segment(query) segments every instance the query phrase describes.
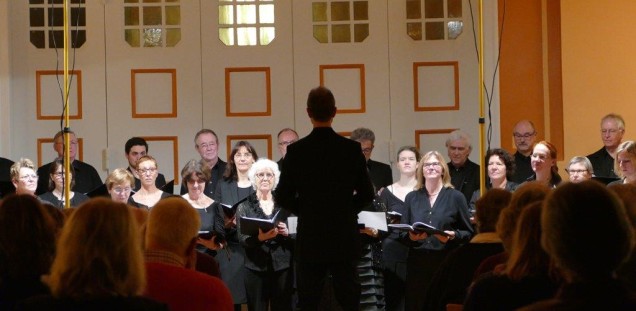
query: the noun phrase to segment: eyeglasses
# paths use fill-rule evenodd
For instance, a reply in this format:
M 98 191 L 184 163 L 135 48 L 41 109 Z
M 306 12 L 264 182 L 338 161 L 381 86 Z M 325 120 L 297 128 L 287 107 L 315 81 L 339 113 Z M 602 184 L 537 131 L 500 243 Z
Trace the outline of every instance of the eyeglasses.
M 513 132 L 513 136 L 518 139 L 527 138 L 529 138 L 537 134 L 535 133 L 537 132 L 527 133 L 523 133 L 523 134 L 515 132 L 514 134 Z
M 265 173 L 261 172 L 261 173 L 254 174 L 260 179 L 272 179 L 274 176 L 274 174 L 270 173 Z
M 64 172 L 57 172 L 55 173 L 52 174 L 56 177 L 60 177 L 58 178 L 64 177 Z
M 148 173 L 152 174 L 156 172 L 157 170 L 157 168 L 148 168 L 146 169 L 138 169 L 139 174 L 150 174 Z
M 425 168 L 439 167 L 441 165 L 440 162 L 431 162 L 429 163 L 424 163 L 423 166 Z
M 129 187 L 124 188 L 116 187 L 118 188 L 113 188 L 113 190 L 116 194 L 120 194 L 129 193 L 133 190 Z
M 28 175 L 20 176 L 19 179 L 23 181 L 26 181 L 30 179 L 35 180 L 39 179 L 38 178 L 38 176 L 34 174 L 30 174 Z
M 622 130 L 620 129 L 601 129 L 601 133 L 604 134 L 609 134 L 613 135 Z
M 574 170 L 566 169 L 566 173 L 567 172 L 571 175 L 581 174 L 589 171 L 587 169 L 585 170 Z
M 199 144 L 199 148 L 206 149 L 210 147 L 214 147 L 218 144 L 214 143 L 201 143 L 203 144 Z
M 279 145 L 283 146 L 287 146 L 297 141 L 298 140 L 292 140 L 288 141 L 283 141 L 279 142 Z

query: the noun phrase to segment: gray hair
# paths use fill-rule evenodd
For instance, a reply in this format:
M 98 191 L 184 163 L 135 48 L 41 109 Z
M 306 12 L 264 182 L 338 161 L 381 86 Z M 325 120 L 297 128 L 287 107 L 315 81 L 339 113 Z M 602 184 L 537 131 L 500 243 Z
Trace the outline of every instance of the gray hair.
M 465 141 L 469 150 L 472 150 L 472 146 L 470 140 L 470 136 L 465 132 L 461 130 L 456 130 L 452 132 L 451 132 L 448 137 L 445 143 L 446 147 L 447 147 L 454 141 L 461 140 Z
M 361 141 L 368 140 L 372 142 L 373 144 L 375 141 L 375 135 L 373 131 L 367 128 L 358 128 L 354 130 L 353 130 L 350 136 L 350 139 L 356 141 Z
M 273 161 L 266 158 L 260 158 L 252 165 L 248 172 L 248 177 L 255 190 L 256 188 L 256 173 L 264 169 L 270 169 L 274 175 L 275 182 L 272 188 L 273 191 L 278 184 L 280 177 L 280 171 L 277 163 Z

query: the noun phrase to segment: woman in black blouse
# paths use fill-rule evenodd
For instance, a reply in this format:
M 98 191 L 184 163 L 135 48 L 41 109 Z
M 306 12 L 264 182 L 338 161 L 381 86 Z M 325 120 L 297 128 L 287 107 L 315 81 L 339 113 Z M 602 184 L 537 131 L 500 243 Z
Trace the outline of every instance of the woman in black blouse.
M 47 202 L 60 209 L 64 207 L 64 161 L 59 159 L 52 162 L 50 166 L 49 183 L 49 191 L 40 195 L 40 199 Z M 70 191 L 70 206 L 75 207 L 88 200 L 89 198 L 84 194 L 77 192 Z M 72 165 L 70 167 L 70 174 L 71 178 L 70 187 L 72 189 L 75 183 L 74 175 L 75 177 L 75 172 Z
M 240 204 L 237 211 L 239 238 L 241 244 L 245 249 L 245 261 L 246 273 L 245 280 L 248 302 L 248 308 L 253 311 L 268 311 L 268 306 L 273 310 L 291 310 L 292 279 L 291 266 L 291 253 L 292 243 L 286 223 L 286 212 L 273 201 L 272 190 L 276 187 L 280 174 L 277 163 L 267 159 L 259 159 L 249 170 L 248 176 L 256 192 L 249 195 L 247 200 Z M 270 220 L 275 219 L 276 227 L 268 231 L 259 230 L 258 235 L 249 235 L 241 232 L 241 226 L 240 217 L 246 217 Z
M 406 310 L 422 310 L 426 299 L 424 293 L 433 275 L 450 249 L 469 241 L 473 231 L 471 224 L 466 200 L 462 193 L 454 189 L 450 182 L 450 177 L 445 159 L 438 151 L 429 151 L 422 158 L 417 167 L 417 181 L 416 190 L 408 194 L 405 199 L 405 211 L 400 221 L 405 224 L 412 224 L 416 222 L 422 222 L 444 231 L 448 236 L 437 235 L 430 236 L 426 233 L 418 233 L 411 231 L 400 234 L 400 239 L 409 245 L 410 249 L 407 260 L 406 299 Z

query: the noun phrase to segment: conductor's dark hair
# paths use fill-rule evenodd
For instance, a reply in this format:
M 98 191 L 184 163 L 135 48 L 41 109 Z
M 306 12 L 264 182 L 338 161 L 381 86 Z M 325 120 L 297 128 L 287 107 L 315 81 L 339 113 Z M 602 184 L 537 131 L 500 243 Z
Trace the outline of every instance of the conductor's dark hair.
M 325 87 L 320 86 L 311 90 L 308 96 L 307 103 L 307 108 L 311 118 L 315 120 L 320 122 L 324 122 L 328 121 L 334 117 L 336 113 L 335 99 L 331 91 Z

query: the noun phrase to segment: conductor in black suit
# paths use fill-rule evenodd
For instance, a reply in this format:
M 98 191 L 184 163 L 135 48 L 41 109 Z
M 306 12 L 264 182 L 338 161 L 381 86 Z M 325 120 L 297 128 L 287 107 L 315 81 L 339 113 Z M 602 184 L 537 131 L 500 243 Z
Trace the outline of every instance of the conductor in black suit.
M 357 128 L 350 134 L 350 139 L 357 141 L 361 144 L 361 149 L 365 157 L 367 166 L 371 180 L 376 190 L 377 191 L 393 183 L 393 179 L 391 167 L 384 163 L 376 161 L 370 159 L 373 149 L 374 149 L 375 135 L 373 131 L 367 128 Z
M 289 146 L 284 161 L 284 168 L 274 199 L 283 207 L 298 215 L 297 242 L 295 247 L 298 271 L 298 283 L 299 305 L 302 310 L 317 310 L 326 277 L 329 273 L 333 276 L 334 290 L 337 301 L 344 310 L 359 310 L 361 288 L 356 268 L 360 254 L 357 215 L 364 206 L 372 203 L 373 195 L 373 187 L 369 178 L 364 157 L 360 150 L 360 144 L 339 135 L 330 127 L 336 114 L 335 100 L 331 91 L 324 87 L 319 87 L 310 91 L 307 102 L 307 113 L 313 125 L 312 133 Z

